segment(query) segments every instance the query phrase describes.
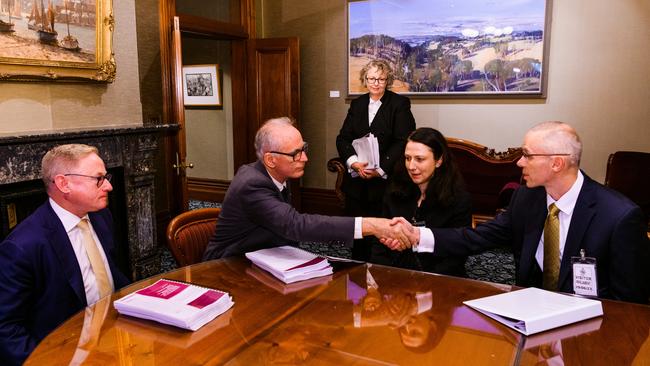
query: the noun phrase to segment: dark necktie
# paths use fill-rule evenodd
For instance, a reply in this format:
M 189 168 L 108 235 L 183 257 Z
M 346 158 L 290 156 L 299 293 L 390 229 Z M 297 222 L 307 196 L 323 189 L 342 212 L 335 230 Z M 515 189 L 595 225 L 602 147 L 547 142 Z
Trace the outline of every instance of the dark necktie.
M 281 192 L 281 194 L 283 199 L 286 203 L 290 203 L 291 199 L 290 196 L 290 192 L 288 187 L 284 187 Z
M 560 211 L 553 203 L 549 207 L 549 213 L 546 220 L 544 228 L 544 239 L 543 282 L 543 288 L 547 290 L 556 291 L 558 290 L 558 282 L 560 265 L 559 244 L 559 220 L 558 215 Z

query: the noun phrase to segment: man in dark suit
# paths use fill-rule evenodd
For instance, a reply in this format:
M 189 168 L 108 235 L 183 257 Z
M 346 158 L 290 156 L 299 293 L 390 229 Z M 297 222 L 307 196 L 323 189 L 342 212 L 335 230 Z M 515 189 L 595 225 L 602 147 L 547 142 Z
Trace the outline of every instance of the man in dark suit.
M 112 189 L 110 178 L 96 148 L 87 145 L 73 144 L 58 146 L 49 151 L 42 160 L 42 176 L 50 199 L 18 225 L 0 245 L 0 359 L 3 365 L 20 365 L 45 336 L 71 316 L 128 283 L 127 279 L 118 269 L 112 257 L 113 243 L 111 215 L 107 208 L 108 194 Z
M 596 260 L 597 295 L 604 298 L 643 303 L 648 303 L 648 275 L 650 246 L 647 239 L 642 212 L 639 207 L 622 195 L 592 180 L 579 169 L 582 144 L 575 130 L 567 124 L 560 122 L 544 122 L 532 128 L 524 138 L 523 155 L 518 164 L 522 169 L 526 184 L 513 194 L 508 210 L 492 220 L 473 229 L 433 229 L 429 239 L 418 230 L 410 230 L 413 245 L 433 247 L 433 253 L 445 256 L 477 253 L 489 248 L 499 246 L 512 246 L 516 262 L 516 284 L 520 286 L 532 286 L 570 293 L 574 293 L 572 257 L 581 257 L 581 252 Z M 552 220 L 557 220 L 559 230 L 553 229 Z M 402 225 L 406 225 L 405 220 L 395 219 Z M 555 241 L 556 245 L 544 245 Z
M 233 179 L 226 194 L 216 228 L 216 232 L 209 242 L 204 255 L 204 260 L 240 255 L 251 251 L 277 246 L 294 244 L 299 241 L 342 241 L 351 246 L 352 239 L 364 235 L 387 236 L 398 239 L 391 242 L 392 248 L 404 249 L 408 240 L 399 228 L 390 226 L 390 220 L 380 218 L 342 217 L 302 214 L 298 212 L 291 206 L 288 194 L 287 180 L 302 177 L 307 159 L 307 145 L 288 117 L 268 120 L 256 134 L 255 145 L 258 161 L 241 167 Z
M 345 202 L 346 216 L 379 216 L 382 212 L 382 202 L 387 180 L 392 174 L 395 163 L 403 161 L 404 149 L 408 135 L 415 130 L 415 121 L 410 109 L 410 99 L 389 90 L 394 80 L 394 74 L 392 68 L 385 60 L 371 60 L 360 72 L 360 81 L 369 92 L 353 100 L 336 140 L 336 144 L 339 155 L 348 168 L 348 174 L 344 175 L 342 187 L 346 198 Z M 368 168 L 368 162 L 360 160 L 352 144 L 354 140 L 362 137 L 371 133 L 377 138 L 379 154 L 379 168 Z M 369 260 L 371 243 L 365 240 L 355 240 L 352 252 L 353 259 Z

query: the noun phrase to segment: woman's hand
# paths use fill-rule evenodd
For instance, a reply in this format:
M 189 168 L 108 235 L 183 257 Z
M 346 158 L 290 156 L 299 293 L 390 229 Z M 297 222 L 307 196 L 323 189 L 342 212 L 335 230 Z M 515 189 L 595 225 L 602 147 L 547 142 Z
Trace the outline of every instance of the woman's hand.
M 366 162 L 356 162 L 350 165 L 351 169 L 355 171 L 362 179 L 371 179 L 376 177 L 380 177 L 379 171 L 378 173 L 376 169 L 365 169 L 365 167 L 369 164 Z

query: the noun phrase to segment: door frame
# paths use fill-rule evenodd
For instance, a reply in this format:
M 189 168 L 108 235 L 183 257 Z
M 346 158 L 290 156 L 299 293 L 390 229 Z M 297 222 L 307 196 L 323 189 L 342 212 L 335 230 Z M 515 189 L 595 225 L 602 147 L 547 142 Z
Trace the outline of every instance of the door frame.
M 240 0 L 238 8 L 233 13 L 240 16 L 231 23 L 218 21 L 196 16 L 176 12 L 176 0 L 160 0 L 160 40 L 163 93 L 163 122 L 171 124 L 179 124 L 177 133 L 165 137 L 163 143 L 166 153 L 166 184 L 169 188 L 167 200 L 170 204 L 170 214 L 174 216 L 188 209 L 187 179 L 183 167 L 188 164 L 186 160 L 184 106 L 182 102 L 182 64 L 182 59 L 179 41 L 174 42 L 174 17 L 178 17 L 178 28 L 182 34 L 214 40 L 231 40 L 232 99 L 246 101 L 246 86 L 247 82 L 246 67 L 247 53 L 246 40 L 255 38 L 255 15 L 254 0 Z M 233 156 L 235 172 L 239 166 L 249 162 L 251 148 L 247 137 L 249 133 L 247 103 L 235 103 L 232 110 L 233 125 L 237 126 L 233 131 Z M 181 171 L 172 167 L 173 162 L 181 166 Z

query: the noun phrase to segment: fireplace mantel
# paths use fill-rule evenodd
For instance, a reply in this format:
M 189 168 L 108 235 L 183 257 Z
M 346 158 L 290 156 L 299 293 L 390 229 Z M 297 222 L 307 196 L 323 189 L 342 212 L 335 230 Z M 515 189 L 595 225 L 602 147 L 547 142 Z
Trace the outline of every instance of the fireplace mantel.
M 97 147 L 108 169 L 119 168 L 123 171 L 125 212 L 113 212 L 113 215 L 126 215 L 127 234 L 130 274 L 133 279 L 145 278 L 160 272 L 160 263 L 156 237 L 156 213 L 154 205 L 154 160 L 158 147 L 158 141 L 162 132 L 176 129 L 177 125 L 160 125 L 158 126 L 140 126 L 124 128 L 110 128 L 86 130 L 62 130 L 14 135 L 0 135 L 0 186 L 10 184 L 40 179 L 40 164 L 42 156 L 54 146 L 69 143 L 83 143 Z

